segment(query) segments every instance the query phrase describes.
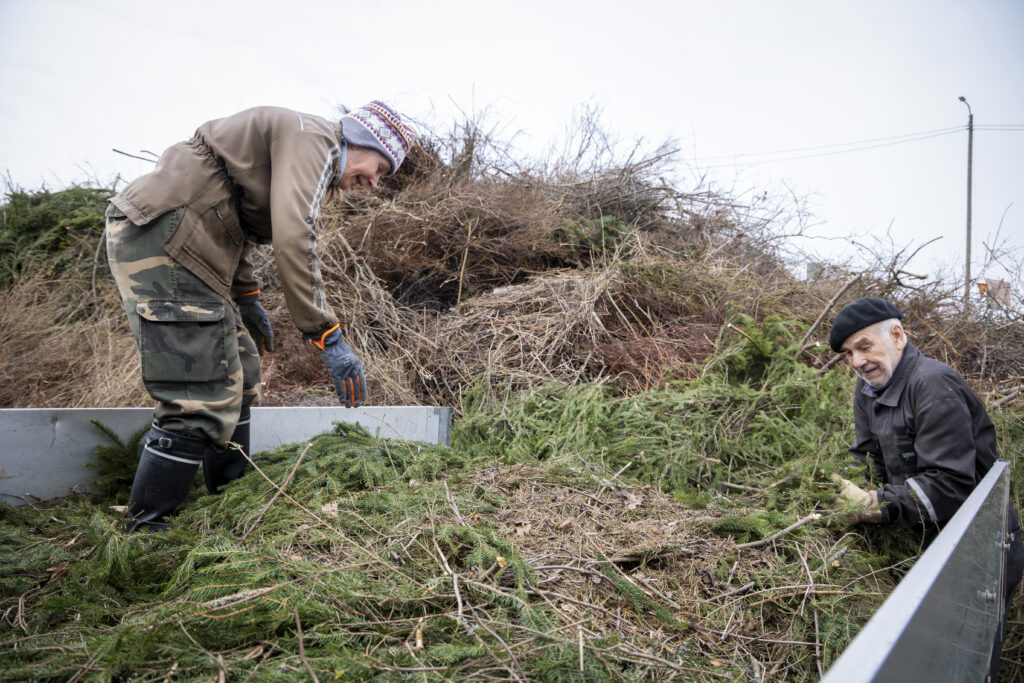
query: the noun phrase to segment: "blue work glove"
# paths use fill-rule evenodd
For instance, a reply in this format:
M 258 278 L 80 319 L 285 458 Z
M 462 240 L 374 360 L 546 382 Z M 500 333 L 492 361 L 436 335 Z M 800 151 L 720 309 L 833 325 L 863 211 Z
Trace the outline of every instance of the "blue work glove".
M 343 341 L 339 326 L 335 325 L 312 342 L 321 349 L 321 356 L 331 375 L 341 404 L 347 407 L 358 407 L 368 399 L 365 381 L 360 363 L 348 345 Z
M 256 345 L 259 355 L 263 355 L 264 351 L 273 352 L 273 334 L 266 311 L 259 303 L 259 297 L 260 289 L 243 295 L 236 300 L 243 322 Z

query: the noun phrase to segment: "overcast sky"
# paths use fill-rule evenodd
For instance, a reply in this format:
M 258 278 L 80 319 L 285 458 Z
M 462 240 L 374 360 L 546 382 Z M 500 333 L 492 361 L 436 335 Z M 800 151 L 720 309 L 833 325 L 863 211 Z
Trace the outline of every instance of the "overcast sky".
M 323 115 L 381 98 L 420 121 L 444 130 L 462 112 L 483 111 L 527 153 L 540 153 L 585 104 L 601 108 L 605 130 L 627 142 L 641 137 L 653 146 L 670 137 L 680 144 L 684 183 L 702 175 L 746 199 L 766 191 L 807 198 L 816 234 L 876 236 L 914 247 L 941 237 L 910 265 L 932 276 L 946 266 L 962 274 L 966 212 L 967 108 L 957 97 L 966 96 L 975 114 L 973 222 L 974 276 L 982 278 L 983 244 L 999 234 L 1020 251 L 1024 242 L 1024 0 L 864 0 L 853 2 L 814 0 L 673 0 L 631 3 L 618 1 L 414 2 L 286 1 L 0 0 L 0 172 L 21 189 L 58 188 L 74 182 L 134 177 L 151 167 L 111 151 L 161 150 L 191 134 L 200 123 L 253 105 L 274 104 Z M 841 242 L 822 242 L 821 249 L 835 251 Z

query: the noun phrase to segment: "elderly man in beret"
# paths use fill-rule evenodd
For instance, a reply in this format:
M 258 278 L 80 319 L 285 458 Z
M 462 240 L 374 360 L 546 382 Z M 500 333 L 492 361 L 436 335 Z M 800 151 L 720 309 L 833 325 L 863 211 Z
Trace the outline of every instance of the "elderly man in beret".
M 832 350 L 843 354 L 858 376 L 854 397 L 855 439 L 849 451 L 857 460 L 868 463 L 876 490 L 866 491 L 841 478 L 841 496 L 862 506 L 852 521 L 896 524 L 920 534 L 923 547 L 930 544 L 997 460 L 996 432 L 981 400 L 950 366 L 925 356 L 907 340 L 899 309 L 887 300 L 869 297 L 857 300 L 839 311 L 828 338 Z M 1005 559 L 1003 628 L 1012 597 L 1024 571 L 1024 549 L 1019 521 L 1011 504 L 1006 528 L 1013 537 Z M 1002 640 L 1001 627 L 993 657 L 993 673 L 998 666 Z
M 147 435 L 128 503 L 129 531 L 167 528 L 165 520 L 187 496 L 200 465 L 210 493 L 241 476 L 248 460 L 250 408 L 260 396 L 260 355 L 273 349 L 273 332 L 259 298 L 261 285 L 254 272 L 253 249 L 258 244 L 271 244 L 290 317 L 306 339 L 318 347 L 342 404 L 355 408 L 368 399 L 360 362 L 342 338 L 340 324 L 327 300 L 318 251 L 321 205 L 331 194 L 361 188 L 374 190 L 382 177 L 396 173 L 415 137 L 394 109 L 377 100 L 334 120 L 279 107 L 257 107 L 202 124 L 190 139 L 171 146 L 161 156 L 154 170 L 130 183 L 109 202 L 106 227 L 108 258 L 140 353 L 142 378 L 148 393 L 157 401 L 153 424 Z

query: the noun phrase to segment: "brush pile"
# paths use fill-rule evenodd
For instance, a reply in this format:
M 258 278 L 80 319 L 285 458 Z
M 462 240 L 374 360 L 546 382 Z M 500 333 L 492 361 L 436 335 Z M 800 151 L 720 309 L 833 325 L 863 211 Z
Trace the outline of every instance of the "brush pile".
M 12 679 L 424 680 L 817 680 L 914 562 L 919 541 L 891 528 L 839 525 L 831 472 L 857 479 L 843 454 L 852 435 L 851 378 L 823 344 L 829 310 L 864 294 L 891 297 L 904 309 L 914 344 L 957 368 L 989 400 L 1004 454 L 1013 457 L 1024 444 L 1024 413 L 1014 398 L 1023 378 L 1024 328 L 1018 311 L 987 309 L 968 318 L 955 312 L 960 287 L 939 282 L 907 287 L 897 263 L 857 271 L 830 265 L 813 281 L 794 278 L 781 250 L 798 217 L 707 191 L 682 192 L 663 179 L 673 157 L 662 150 L 616 163 L 587 149 L 545 166 L 514 163 L 470 124 L 448 140 L 426 139 L 380 194 L 339 196 L 324 212 L 321 267 L 347 340 L 363 361 L 374 404 L 452 404 L 457 416 L 451 447 L 380 440 L 349 424 L 302 444 L 255 455 L 248 474 L 215 497 L 196 487 L 170 533 L 125 535 L 116 507 L 127 498 L 141 436 L 111 434 L 97 473 L 103 495 L 0 510 L 0 668 Z M 100 249 L 104 192 L 10 194 L 0 237 L 20 247 L 3 261 L 0 332 L 0 407 L 146 405 L 133 344 Z M 258 264 L 279 350 L 263 359 L 264 405 L 335 404 L 337 399 L 315 352 L 292 328 L 268 252 Z M 1020 677 L 1023 632 L 1013 624 L 1004 651 L 1004 679 Z M 54 219 L 32 206 L 71 201 Z

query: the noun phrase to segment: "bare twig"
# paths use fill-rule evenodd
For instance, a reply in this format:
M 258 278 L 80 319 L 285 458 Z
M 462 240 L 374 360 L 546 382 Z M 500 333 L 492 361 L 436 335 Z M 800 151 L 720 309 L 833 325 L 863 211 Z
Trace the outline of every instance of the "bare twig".
M 97 654 L 93 654 L 88 660 L 73 676 L 68 679 L 67 683 L 77 683 L 88 672 L 93 670 L 92 667 L 98 656 Z
M 276 585 L 272 586 L 247 590 L 218 598 L 202 603 L 202 607 L 215 609 L 244 602 L 271 592 L 280 587 Z
M 637 553 L 626 555 L 618 555 L 608 558 L 607 562 L 614 564 L 634 563 L 635 562 L 667 559 L 678 553 L 685 554 L 690 549 L 684 545 L 680 547 L 673 548 L 653 554 Z
M 860 280 L 864 276 L 861 274 L 858 275 L 846 282 L 843 286 L 833 297 L 827 304 L 821 313 L 802 338 L 800 344 L 801 346 L 806 343 L 816 329 L 821 323 L 835 305 L 841 296 L 852 286 Z
M 752 581 L 744 585 L 729 591 L 721 594 L 715 597 L 714 599 L 719 599 L 729 597 L 741 593 L 745 592 L 749 590 L 755 586 L 756 582 Z
M 447 671 L 450 667 L 445 666 L 437 667 L 403 667 L 388 665 L 376 660 L 371 657 L 367 657 L 367 660 L 376 668 L 387 671 L 416 673 L 427 672 L 438 672 Z
M 725 488 L 741 491 L 746 491 L 751 492 L 760 493 L 763 491 L 757 488 L 744 485 L 736 484 L 730 482 L 722 481 L 719 484 Z
M 632 576 L 631 578 L 639 583 L 651 592 L 662 599 L 669 605 L 676 609 L 681 609 L 683 607 L 653 586 L 650 582 L 639 576 Z
M 583 628 L 577 628 L 578 640 L 579 666 L 579 670 L 582 674 L 584 671 L 584 643 Z
M 294 614 L 297 632 L 298 646 L 300 659 L 305 669 L 306 669 L 314 683 L 319 683 L 319 680 L 309 663 L 305 655 L 303 639 L 303 633 L 297 608 L 294 612 Z
M 467 224 L 467 230 L 466 241 L 462 256 L 456 301 L 456 305 L 461 303 L 466 263 L 470 246 L 472 242 L 472 235 L 475 219 L 471 219 Z
M 803 611 L 807 600 L 814 587 L 814 580 L 806 558 L 806 547 L 798 553 L 808 578 L 809 584 L 803 600 L 801 603 L 800 612 L 801 616 L 803 615 Z
M 266 513 L 279 496 L 283 494 L 309 449 L 311 448 L 313 442 L 309 442 L 306 446 L 298 458 L 297 458 L 285 480 L 272 497 L 259 513 L 256 519 L 246 532 L 242 535 L 241 539 L 245 540 L 248 536 L 259 524 Z
M 460 525 L 466 526 L 466 523 L 462 517 L 449 490 L 446 480 L 442 482 L 445 490 L 446 497 Z
M 682 670 L 680 666 L 674 663 L 646 652 L 641 652 L 630 647 L 624 643 L 618 643 L 615 647 L 631 656 L 652 661 L 678 672 Z
M 834 366 L 841 360 L 844 358 L 843 354 L 835 354 L 826 364 L 816 371 L 816 375 L 820 377 L 830 370 Z
M 459 587 L 459 575 L 453 571 L 435 538 L 433 538 L 433 543 L 445 570 L 453 580 L 453 588 L 457 604 L 457 612 L 456 621 L 457 625 L 462 625 L 463 609 L 463 604 L 461 594 Z
M 527 680 L 529 679 L 518 659 L 504 640 L 500 636 L 487 626 L 484 622 L 476 613 L 476 609 L 471 606 L 472 611 L 477 624 L 491 635 L 501 646 L 509 657 L 518 672 L 517 680 Z
M 729 585 L 734 577 L 739 566 L 740 560 L 740 554 L 741 553 L 737 552 L 737 558 L 734 563 L 725 581 L 725 585 Z
M 111 149 L 116 153 L 136 159 L 149 162 L 150 163 L 157 163 L 157 160 L 152 158 L 144 157 L 132 154 L 114 148 Z
M 815 572 L 820 572 L 828 568 L 831 564 L 836 562 L 846 554 L 849 548 L 848 546 L 844 546 L 832 556 L 824 559 L 820 567 Z
M 726 327 L 739 334 L 745 338 L 761 352 L 766 355 L 769 355 L 760 342 L 754 339 L 742 329 L 732 323 L 728 323 Z
M 736 548 L 740 549 L 757 547 L 768 544 L 811 521 L 813 521 L 821 518 L 821 515 L 817 513 L 812 513 L 767 538 L 752 542 L 737 545 Z
M 1005 396 L 992 404 L 992 409 L 999 409 L 1011 402 L 1019 396 L 1021 392 L 1021 388 L 1018 389 Z
M 175 661 L 171 667 L 164 676 L 161 680 L 161 683 L 165 683 L 171 680 L 179 667 L 179 662 Z
M 812 590 L 810 594 L 817 595 L 837 595 L 849 598 L 853 598 L 858 596 L 875 595 L 881 595 L 877 592 L 872 592 L 852 593 L 847 590 Z M 803 594 L 806 589 L 801 590 L 782 595 L 768 598 L 745 604 L 749 608 L 754 607 L 784 598 L 797 596 Z
M 819 617 L 818 610 L 814 610 L 815 637 L 815 652 L 814 656 L 819 676 L 819 677 L 823 676 L 823 668 L 821 647 L 820 640 Z

